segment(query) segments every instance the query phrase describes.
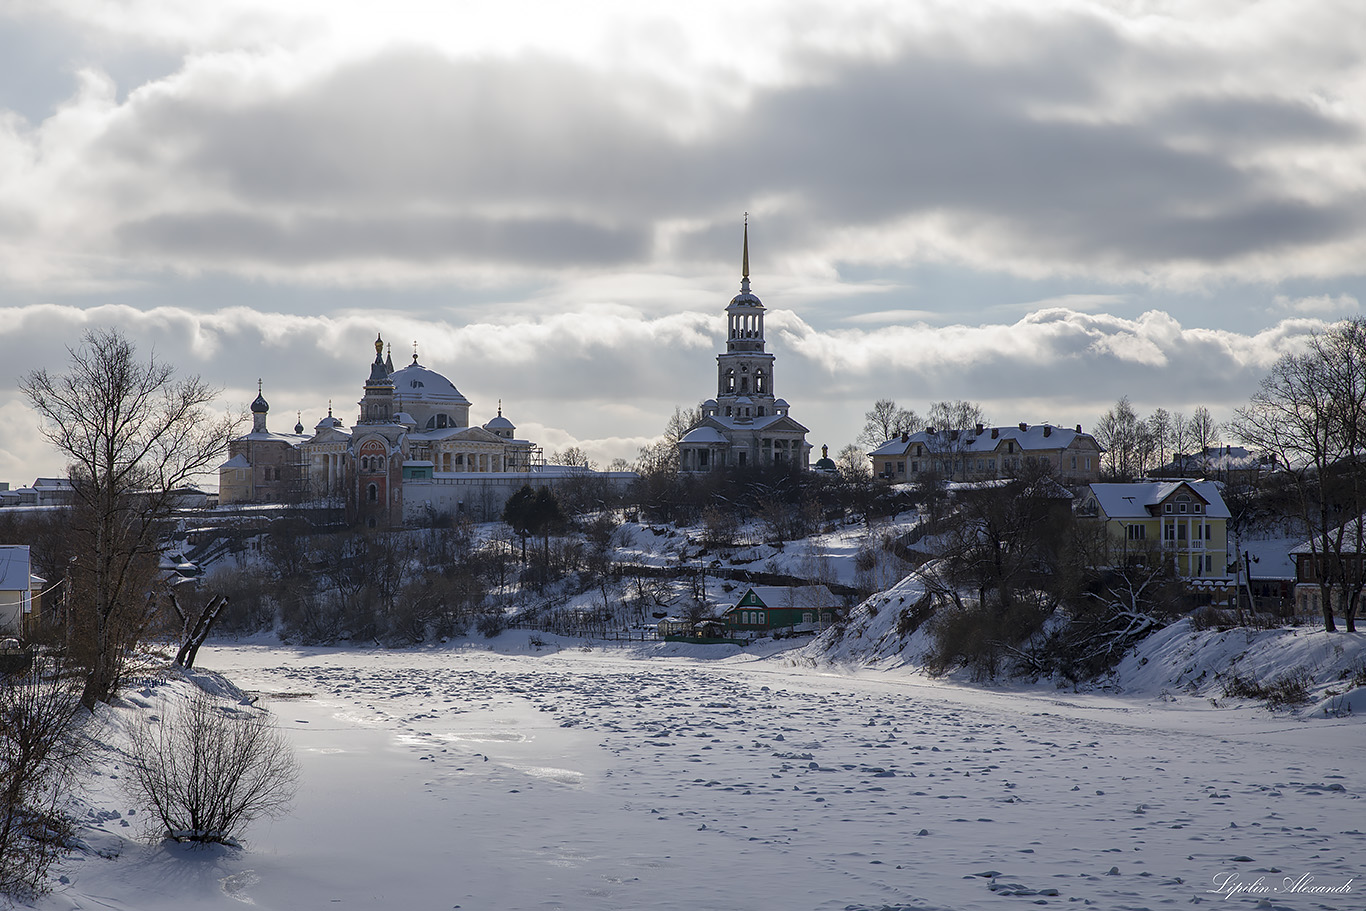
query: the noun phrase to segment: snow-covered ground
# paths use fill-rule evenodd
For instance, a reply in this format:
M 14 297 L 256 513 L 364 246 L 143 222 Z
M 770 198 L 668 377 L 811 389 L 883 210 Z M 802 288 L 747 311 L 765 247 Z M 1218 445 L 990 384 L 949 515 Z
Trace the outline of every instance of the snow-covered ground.
M 105 764 L 86 798 L 92 809 L 87 841 L 117 858 L 76 856 L 43 909 L 366 908 L 407 909 L 995 909 L 1023 903 L 1133 909 L 1199 903 L 1280 909 L 1362 908 L 1366 891 L 1366 766 L 1357 719 L 1272 713 L 1256 706 L 1138 688 L 1123 695 L 976 689 L 896 671 L 837 672 L 795 653 L 737 654 L 737 650 L 667 646 L 612 649 L 568 643 L 532 650 L 525 632 L 411 652 L 256 645 L 206 647 L 199 663 L 262 695 L 297 749 L 304 773 L 291 816 L 249 830 L 247 849 L 197 851 L 131 840 L 139 824 L 119 790 L 117 760 Z M 150 704 L 183 681 L 132 694 Z

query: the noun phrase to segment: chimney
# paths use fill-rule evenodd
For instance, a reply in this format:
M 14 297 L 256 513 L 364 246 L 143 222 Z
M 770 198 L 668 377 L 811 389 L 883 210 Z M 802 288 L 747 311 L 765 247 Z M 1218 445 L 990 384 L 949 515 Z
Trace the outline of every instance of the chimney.
M 952 429 L 950 432 L 950 441 L 956 442 L 959 438 L 959 431 L 956 429 Z
M 991 438 L 996 440 L 999 436 L 999 427 L 993 427 L 991 431 Z
M 928 426 L 924 429 L 927 435 L 932 435 L 936 432 L 934 426 Z
M 980 437 L 984 432 L 984 426 L 980 423 L 975 424 L 975 435 Z
M 1021 432 L 1025 432 L 1029 429 L 1029 425 L 1024 422 L 1018 423 L 1018 427 Z
M 1052 428 L 1050 424 L 1045 424 L 1043 434 L 1045 438 L 1049 437 L 1051 434 Z
M 1082 427 L 1079 423 L 1075 425 L 1074 432 L 1078 434 L 1082 434 Z
M 900 440 L 904 443 L 908 442 L 909 436 L 909 432 L 903 431 L 900 436 Z

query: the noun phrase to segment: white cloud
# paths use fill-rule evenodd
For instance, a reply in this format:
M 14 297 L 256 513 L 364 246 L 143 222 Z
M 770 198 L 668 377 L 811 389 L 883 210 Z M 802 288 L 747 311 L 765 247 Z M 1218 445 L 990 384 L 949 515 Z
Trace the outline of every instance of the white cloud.
M 395 364 L 405 363 L 417 338 L 422 363 L 445 374 L 474 402 L 471 419 L 479 424 L 493 416 L 498 402 L 523 433 L 550 450 L 578 444 L 604 464 L 614 457 L 632 457 L 641 444 L 658 434 L 675 405 L 690 406 L 714 393 L 723 325 L 718 309 L 650 318 L 626 307 L 598 307 L 528 320 L 458 326 L 385 311 L 337 316 L 300 316 L 232 308 L 204 314 L 184 309 L 80 308 L 48 306 L 0 309 L 0 358 L 19 376 L 39 367 L 59 369 L 85 326 L 116 325 L 147 350 L 223 388 L 221 407 L 240 412 L 255 394 L 255 380 L 263 377 L 273 427 L 293 426 L 296 410 L 310 429 L 332 403 L 337 416 L 352 423 L 378 330 L 393 344 Z M 1169 314 L 1153 311 L 1132 320 L 1053 308 L 1009 324 L 933 327 L 924 324 L 816 331 L 790 310 L 769 311 L 769 350 L 776 354 L 775 391 L 792 402 L 793 416 L 811 428 L 813 443 L 838 447 L 858 435 L 863 411 L 878 397 L 891 397 L 922 412 L 935 400 L 964 398 L 983 402 L 992 420 L 1091 424 L 1123 394 L 1139 407 L 1189 411 L 1201 403 L 1221 415 L 1244 403 L 1269 365 L 1327 324 L 1298 317 L 1253 334 L 1184 327 Z M 0 481 L 61 471 L 41 447 L 7 445 L 0 457 Z M 14 391 L 0 395 L 8 427 L 32 426 Z
M 1360 312 L 1360 304 L 1355 296 L 1346 293 L 1335 295 L 1324 294 L 1315 296 L 1292 298 L 1286 295 L 1278 295 L 1273 299 L 1275 309 L 1298 313 L 1331 316 L 1349 316 Z

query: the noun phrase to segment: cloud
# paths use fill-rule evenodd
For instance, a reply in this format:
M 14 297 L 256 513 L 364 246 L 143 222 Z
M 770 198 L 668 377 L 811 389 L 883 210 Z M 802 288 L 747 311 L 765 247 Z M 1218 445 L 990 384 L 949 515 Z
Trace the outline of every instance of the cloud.
M 1292 298 L 1286 295 L 1276 295 L 1272 303 L 1275 309 L 1307 314 L 1320 314 L 1334 316 L 1348 316 L 1360 312 L 1360 304 L 1356 297 L 1346 293 L 1337 295 L 1324 294 L 1315 296 Z
M 219 272 L 283 282 L 387 285 L 639 270 L 712 268 L 733 258 L 737 209 L 756 211 L 772 261 L 830 274 L 839 264 L 945 262 L 1030 276 L 1075 275 L 1144 284 L 1359 273 L 1363 250 L 1363 117 L 1348 88 L 1363 75 L 1351 43 L 1359 27 L 1323 31 L 1311 47 L 1275 37 L 1291 17 L 1284 4 L 1242 13 L 1216 32 L 1197 15 L 1140 18 L 1112 8 L 1059 4 L 1037 9 L 1004 4 L 973 14 L 934 4 L 913 17 L 868 8 L 844 16 L 821 7 L 778 12 L 762 80 L 719 65 L 702 66 L 691 82 L 637 54 L 609 63 L 542 45 L 489 52 L 406 38 L 326 49 L 302 40 L 262 50 L 247 25 L 266 12 L 250 4 L 204 26 L 243 44 L 188 52 L 179 70 L 120 97 L 114 83 L 88 68 L 77 93 L 40 124 L 13 118 L 0 126 L 0 262 L 12 281 L 111 280 L 160 272 Z M 810 21 L 833 23 L 835 39 L 823 43 L 795 38 Z M 696 23 L 675 36 L 685 54 L 702 47 Z M 310 14 L 290 20 L 298 28 L 319 26 Z
M 523 434 L 551 450 L 579 444 L 601 463 L 628 456 L 660 432 L 675 405 L 690 406 L 714 394 L 724 325 L 719 310 L 651 317 L 624 306 L 604 306 L 510 322 L 457 325 L 386 311 L 329 316 L 270 313 L 237 306 L 203 314 L 183 308 L 81 308 L 49 305 L 0 309 L 0 357 L 18 376 L 40 367 L 59 371 L 66 358 L 62 342 L 76 344 L 84 327 L 117 326 L 140 346 L 221 388 L 220 407 L 239 413 L 256 394 L 255 379 L 263 378 L 273 429 L 293 426 L 296 411 L 310 428 L 332 407 L 343 422 L 353 423 L 378 330 L 392 343 L 395 364 L 404 363 L 416 338 L 422 363 L 448 376 L 473 403 L 471 419 L 479 424 L 493 416 L 498 403 Z M 1090 424 L 1123 394 L 1141 410 L 1160 406 L 1186 412 L 1201 404 L 1224 416 L 1246 400 L 1269 365 L 1327 324 L 1300 316 L 1251 334 L 1186 327 L 1169 314 L 1152 310 L 1132 320 L 1053 307 L 1008 324 L 930 326 L 925 324 L 817 331 L 791 311 L 769 310 L 769 350 L 776 355 L 775 391 L 792 403 L 792 415 L 811 429 L 813 442 L 842 446 L 861 430 L 861 415 L 877 398 L 890 397 L 923 413 L 932 401 L 961 398 L 982 402 L 992 420 L 1005 423 L 1048 421 Z M 35 446 L 6 444 L 0 458 L 0 481 L 62 470 Z M 12 388 L 0 400 L 9 427 L 36 426 Z

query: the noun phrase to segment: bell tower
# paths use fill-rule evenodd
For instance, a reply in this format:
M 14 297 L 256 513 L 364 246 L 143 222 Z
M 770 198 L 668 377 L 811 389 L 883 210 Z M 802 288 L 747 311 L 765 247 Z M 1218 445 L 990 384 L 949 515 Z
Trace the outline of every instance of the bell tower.
M 743 238 L 741 290 L 727 306 L 727 340 L 725 353 L 718 355 L 718 383 L 716 399 L 719 415 L 741 423 L 774 414 L 773 370 L 774 356 L 765 352 L 764 323 L 765 308 L 750 288 L 747 213 Z

